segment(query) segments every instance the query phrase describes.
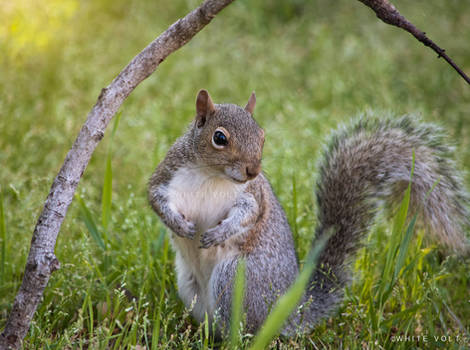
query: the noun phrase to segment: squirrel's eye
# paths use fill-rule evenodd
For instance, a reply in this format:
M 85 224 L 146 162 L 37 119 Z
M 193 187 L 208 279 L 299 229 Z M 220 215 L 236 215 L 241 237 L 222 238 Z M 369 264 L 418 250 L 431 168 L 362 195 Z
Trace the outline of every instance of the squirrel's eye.
M 229 143 L 226 135 L 222 131 L 218 130 L 217 129 L 213 135 L 212 141 L 213 145 L 217 148 L 221 148 Z

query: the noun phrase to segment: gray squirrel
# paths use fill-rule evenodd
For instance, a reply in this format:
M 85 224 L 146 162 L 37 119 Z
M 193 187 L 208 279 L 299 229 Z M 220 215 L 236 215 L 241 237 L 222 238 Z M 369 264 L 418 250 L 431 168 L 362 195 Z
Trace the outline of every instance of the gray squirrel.
M 196 321 L 204 322 L 206 312 L 210 318 L 217 317 L 217 333 L 225 332 L 230 323 L 232 284 L 238 261 L 242 256 L 246 262 L 246 282 L 244 304 L 247 331 L 252 333 L 259 329 L 273 304 L 288 288 L 298 276 L 298 263 L 292 234 L 285 214 L 261 168 L 264 132 L 252 116 L 257 101 L 253 92 L 245 108 L 232 104 L 214 104 L 206 90 L 200 90 L 196 100 L 196 115 L 185 134 L 174 143 L 151 177 L 148 190 L 150 204 L 163 222 L 173 233 L 172 244 L 176 253 L 175 263 L 179 296 L 187 307 L 191 307 Z M 412 180 L 410 209 L 419 212 L 428 230 L 453 250 L 466 250 L 468 246 L 464 231 L 469 224 L 466 208 L 468 200 L 439 129 L 432 125 L 418 122 L 407 116 L 395 119 L 379 120 L 364 118 L 334 134 L 320 165 L 316 192 L 318 212 L 317 226 L 313 246 L 325 234 L 332 233 L 319 257 L 318 263 L 297 312 L 291 316 L 284 328 L 284 334 L 309 331 L 320 320 L 331 313 L 342 299 L 344 286 L 350 281 L 349 263 L 361 244 L 361 238 L 368 232 L 380 203 L 392 204 L 401 200 L 410 178 L 413 150 L 415 154 L 414 173 Z

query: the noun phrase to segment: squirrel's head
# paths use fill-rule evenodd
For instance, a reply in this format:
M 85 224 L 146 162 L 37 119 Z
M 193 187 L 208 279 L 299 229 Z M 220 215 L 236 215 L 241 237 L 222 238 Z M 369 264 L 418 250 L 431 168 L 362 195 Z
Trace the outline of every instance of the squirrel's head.
M 222 175 L 237 183 L 244 183 L 255 178 L 261 171 L 262 150 L 264 143 L 264 132 L 252 117 L 256 101 L 255 93 L 252 94 L 245 108 L 231 104 L 214 104 L 207 90 L 199 90 L 196 101 L 196 115 L 192 127 L 194 138 L 194 145 L 196 149 L 197 161 L 209 171 Z

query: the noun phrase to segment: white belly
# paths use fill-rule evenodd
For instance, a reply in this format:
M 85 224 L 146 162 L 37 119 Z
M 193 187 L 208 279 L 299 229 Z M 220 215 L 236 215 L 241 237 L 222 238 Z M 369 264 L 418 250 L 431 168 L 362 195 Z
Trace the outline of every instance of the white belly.
M 175 235 L 173 239 L 173 245 L 176 251 L 176 265 L 178 277 L 178 285 L 180 297 L 188 307 L 197 293 L 197 302 L 192 313 L 198 320 L 203 321 L 205 312 L 212 313 L 213 305 L 213 298 L 209 284 L 213 269 L 219 263 L 225 259 L 232 258 L 239 254 L 238 246 L 232 243 L 230 239 L 223 245 L 206 249 L 199 248 L 201 235 L 224 219 L 232 207 L 240 192 L 244 190 L 245 185 L 236 184 L 225 178 L 210 173 L 195 166 L 192 168 L 188 167 L 179 169 L 168 185 L 167 192 L 170 207 L 182 214 L 196 225 L 197 233 L 194 240 L 179 237 Z M 191 277 L 197 281 L 198 290 L 195 292 Z
M 178 169 L 168 186 L 168 198 L 171 206 L 190 220 L 195 223 L 200 232 L 204 231 L 214 226 L 225 217 L 233 205 L 239 193 L 243 190 L 245 185 L 236 184 L 226 178 L 195 168 L 189 167 Z

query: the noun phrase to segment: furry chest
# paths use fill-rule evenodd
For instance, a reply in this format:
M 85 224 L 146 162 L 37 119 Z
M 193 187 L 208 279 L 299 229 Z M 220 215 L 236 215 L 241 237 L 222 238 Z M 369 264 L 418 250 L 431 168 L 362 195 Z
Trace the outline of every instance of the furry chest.
M 199 249 L 200 237 L 210 228 L 216 225 L 227 216 L 239 194 L 244 189 L 244 185 L 239 185 L 219 176 L 194 168 L 187 167 L 177 170 L 167 187 L 167 193 L 169 204 L 172 208 L 182 214 L 189 220 L 196 224 L 198 232 L 193 240 L 176 236 L 172 238 L 173 245 L 176 249 L 176 262 L 179 294 L 189 308 L 195 294 L 198 294 L 198 301 L 193 312 L 194 316 L 201 322 L 204 318 L 205 312 L 212 313 L 214 302 L 209 284 L 214 268 L 218 263 L 237 254 L 238 250 L 237 246 L 227 242 L 222 246 L 212 247 L 208 249 Z
M 201 170 L 195 167 L 186 167 L 178 169 L 170 182 L 168 186 L 168 197 L 170 205 L 183 215 L 189 220 L 195 223 L 199 232 L 203 232 L 212 227 L 225 218 L 233 205 L 238 195 L 243 190 L 244 185 L 236 184 L 229 180 L 218 175 L 212 174 L 210 172 Z

